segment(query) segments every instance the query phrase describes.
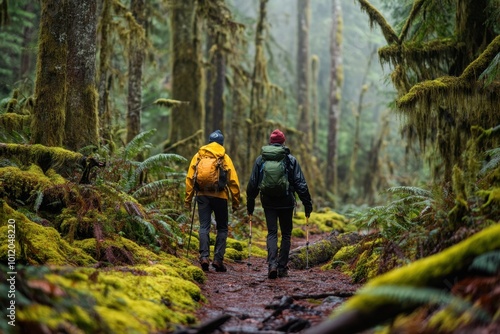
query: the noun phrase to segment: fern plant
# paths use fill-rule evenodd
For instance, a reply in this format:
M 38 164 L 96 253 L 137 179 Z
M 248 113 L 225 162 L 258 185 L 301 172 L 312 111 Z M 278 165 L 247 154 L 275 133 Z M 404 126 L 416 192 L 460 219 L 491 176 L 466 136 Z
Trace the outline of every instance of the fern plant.
M 431 214 L 434 200 L 430 191 L 415 187 L 400 186 L 387 189 L 387 193 L 395 197 L 393 200 L 386 205 L 369 208 L 364 211 L 354 211 L 347 214 L 348 217 L 352 218 L 352 223 L 356 225 L 360 230 L 375 230 L 383 237 L 390 240 L 398 239 L 402 233 L 412 230 L 419 230 L 419 221 L 423 220 L 425 215 Z

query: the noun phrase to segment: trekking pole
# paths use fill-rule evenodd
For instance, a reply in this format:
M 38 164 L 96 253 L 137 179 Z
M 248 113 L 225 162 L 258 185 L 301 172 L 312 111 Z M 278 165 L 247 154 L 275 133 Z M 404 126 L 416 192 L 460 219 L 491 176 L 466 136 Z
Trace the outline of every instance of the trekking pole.
M 306 269 L 309 269 L 309 262 L 308 258 L 309 254 L 309 236 L 308 221 L 308 217 L 306 217 Z
M 252 215 L 249 215 L 249 238 L 248 255 L 248 259 L 247 266 L 251 266 L 250 259 L 251 255 L 252 239 Z
M 196 201 L 197 193 L 196 191 L 194 198 L 193 212 L 192 214 L 190 230 L 188 241 L 187 252 L 186 256 L 188 259 L 189 255 L 189 250 L 191 238 L 193 227 L 194 218 L 196 206 L 197 200 Z

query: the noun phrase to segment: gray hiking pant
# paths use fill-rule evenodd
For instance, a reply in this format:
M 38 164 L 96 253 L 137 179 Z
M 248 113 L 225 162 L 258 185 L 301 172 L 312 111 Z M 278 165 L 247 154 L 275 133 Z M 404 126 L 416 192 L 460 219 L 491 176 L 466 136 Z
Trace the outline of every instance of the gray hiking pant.
M 199 250 L 200 258 L 210 258 L 210 240 L 209 236 L 212 219 L 212 211 L 215 216 L 217 234 L 216 235 L 214 254 L 214 261 L 222 262 L 224 258 L 228 233 L 228 207 L 227 200 L 221 198 L 206 196 L 198 196 L 197 199 L 199 219 L 200 223 L 199 236 Z
M 293 223 L 292 224 L 293 212 L 293 208 L 287 209 L 274 209 L 264 208 L 268 233 L 267 238 L 267 247 L 268 257 L 267 257 L 269 268 L 273 267 L 277 269 L 286 269 L 288 263 L 290 247 L 291 247 L 291 238 Z M 278 250 L 278 220 L 279 222 L 279 227 L 281 231 L 281 242 Z

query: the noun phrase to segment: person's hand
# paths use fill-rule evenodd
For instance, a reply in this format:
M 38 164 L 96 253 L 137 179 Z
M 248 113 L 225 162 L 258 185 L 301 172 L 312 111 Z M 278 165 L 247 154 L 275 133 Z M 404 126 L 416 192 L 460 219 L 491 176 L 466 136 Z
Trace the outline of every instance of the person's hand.
M 191 211 L 191 203 L 184 203 L 184 207 L 186 211 Z
M 309 218 L 312 211 L 312 209 L 310 209 L 306 208 L 305 213 L 305 217 L 308 218 Z

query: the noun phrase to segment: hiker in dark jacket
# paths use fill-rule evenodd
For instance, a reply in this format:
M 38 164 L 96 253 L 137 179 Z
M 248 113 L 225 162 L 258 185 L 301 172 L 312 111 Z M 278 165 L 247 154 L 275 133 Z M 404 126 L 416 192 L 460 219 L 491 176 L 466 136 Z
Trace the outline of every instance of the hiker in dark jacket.
M 212 220 L 212 212 L 215 217 L 217 231 L 214 249 L 214 257 L 212 262 L 212 266 L 218 272 L 226 272 L 227 269 L 223 262 L 225 253 L 228 233 L 228 199 L 231 198 L 232 209 L 234 213 L 238 209 L 240 201 L 240 186 L 236 170 L 230 157 L 227 155 L 223 146 L 224 137 L 220 130 L 215 130 L 209 137 L 208 144 L 201 147 L 192 159 L 186 177 L 186 185 L 185 208 L 190 211 L 193 197 L 198 205 L 198 212 L 200 224 L 199 234 L 199 259 L 201 266 L 204 271 L 209 271 L 209 261 L 210 253 L 209 236 Z M 227 173 L 227 185 L 220 191 L 215 190 L 195 189 L 195 177 L 197 166 L 199 159 L 206 156 L 223 159 L 223 168 Z
M 284 146 L 285 140 L 285 135 L 278 128 L 272 132 L 268 145 L 282 148 L 285 153 L 285 162 L 289 185 L 287 193 L 277 197 L 264 194 L 260 187 L 263 177 L 263 166 L 265 159 L 262 154 L 257 158 L 253 167 L 252 173 L 246 189 L 247 195 L 247 210 L 249 215 L 252 215 L 255 207 L 255 199 L 260 191 L 260 199 L 265 215 L 268 233 L 267 238 L 267 244 L 268 278 L 284 277 L 288 276 L 288 263 L 291 241 L 292 227 L 293 229 L 292 218 L 296 202 L 295 197 L 295 192 L 304 206 L 305 214 L 308 219 L 312 211 L 312 202 L 308 187 L 300 166 L 295 157 L 291 155 L 288 147 Z M 278 249 L 278 221 L 281 232 L 281 242 L 279 250 Z M 269 147 L 263 146 L 262 152 Z

